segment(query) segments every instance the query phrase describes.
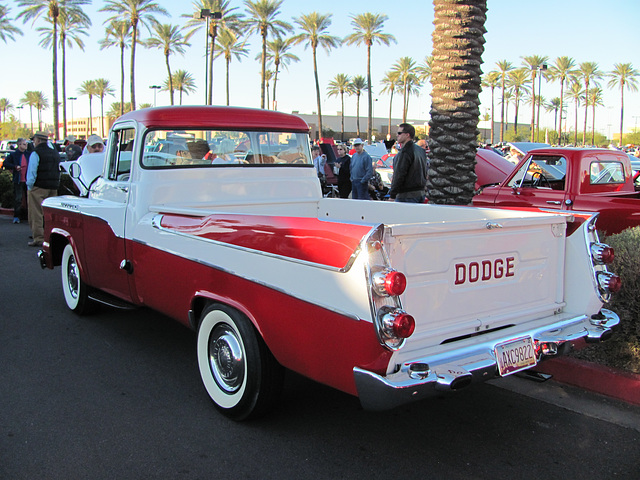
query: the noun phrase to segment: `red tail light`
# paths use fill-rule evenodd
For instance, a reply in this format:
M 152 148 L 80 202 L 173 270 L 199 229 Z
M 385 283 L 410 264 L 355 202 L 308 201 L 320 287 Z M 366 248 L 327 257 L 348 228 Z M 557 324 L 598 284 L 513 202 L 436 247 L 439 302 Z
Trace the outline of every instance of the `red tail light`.
M 592 243 L 591 246 L 591 252 L 592 258 L 594 263 L 600 265 L 605 264 L 609 264 L 613 262 L 615 256 L 613 248 L 605 244 L 599 243 Z
M 622 285 L 620 277 L 614 274 L 607 272 L 599 272 L 597 276 L 598 284 L 602 290 L 608 293 L 616 293 L 620 290 Z
M 407 338 L 411 336 L 415 329 L 415 321 L 412 316 L 401 310 L 394 310 L 383 315 L 382 319 L 385 333 L 392 338 Z
M 403 273 L 393 270 L 386 270 L 375 273 L 373 276 L 373 280 L 375 288 L 377 294 L 383 296 L 398 296 L 404 293 L 407 284 L 406 277 Z

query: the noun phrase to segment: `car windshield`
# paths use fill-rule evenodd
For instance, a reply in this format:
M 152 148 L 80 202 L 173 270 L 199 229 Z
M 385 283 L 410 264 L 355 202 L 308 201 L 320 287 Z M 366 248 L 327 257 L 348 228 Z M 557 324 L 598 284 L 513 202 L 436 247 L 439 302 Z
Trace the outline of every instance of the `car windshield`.
M 181 130 L 151 130 L 145 136 L 142 163 L 143 167 L 152 168 L 168 168 L 186 166 L 211 167 L 234 166 L 297 166 L 313 164 L 310 155 L 309 141 L 307 133 L 245 131 Z
M 509 187 L 534 186 L 538 185 L 543 186 L 551 186 L 550 183 L 563 182 L 566 175 L 567 163 L 565 157 L 554 155 L 533 155 L 530 160 L 523 165 L 509 183 Z

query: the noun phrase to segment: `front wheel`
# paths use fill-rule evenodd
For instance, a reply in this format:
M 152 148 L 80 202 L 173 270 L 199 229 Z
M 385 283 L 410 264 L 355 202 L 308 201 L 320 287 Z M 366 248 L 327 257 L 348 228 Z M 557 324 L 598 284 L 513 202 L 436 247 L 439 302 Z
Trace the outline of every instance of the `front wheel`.
M 69 309 L 80 315 L 90 313 L 93 306 L 92 302 L 88 296 L 88 287 L 84 282 L 81 277 L 80 271 L 76 261 L 76 257 L 72 246 L 68 243 L 64 249 L 62 257 L 61 272 L 62 287 L 65 301 Z
M 275 359 L 247 317 L 230 307 L 219 304 L 212 304 L 204 310 L 198 330 L 197 345 L 197 355 L 201 378 L 208 393 L 219 411 L 229 418 L 239 421 L 256 417 L 267 412 L 277 401 L 281 392 L 283 383 L 283 368 Z

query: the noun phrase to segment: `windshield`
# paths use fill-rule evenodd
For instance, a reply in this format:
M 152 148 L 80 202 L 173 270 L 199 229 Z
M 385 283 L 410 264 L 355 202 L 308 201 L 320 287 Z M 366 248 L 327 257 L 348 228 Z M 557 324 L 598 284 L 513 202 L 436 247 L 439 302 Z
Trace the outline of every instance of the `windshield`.
M 303 133 L 211 130 L 153 130 L 145 135 L 142 165 L 148 168 L 169 168 L 187 166 L 209 167 L 238 166 L 291 166 L 312 165 L 308 135 Z
M 566 174 L 567 166 L 567 162 L 564 157 L 555 155 L 533 155 L 530 160 L 523 165 L 509 183 L 509 187 L 540 186 L 552 188 L 562 188 Z

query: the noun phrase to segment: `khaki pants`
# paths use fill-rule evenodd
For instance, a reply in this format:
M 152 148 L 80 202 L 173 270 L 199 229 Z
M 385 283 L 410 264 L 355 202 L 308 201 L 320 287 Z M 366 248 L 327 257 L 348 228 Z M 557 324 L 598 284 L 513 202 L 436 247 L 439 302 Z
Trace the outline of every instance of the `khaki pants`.
M 28 191 L 28 211 L 29 223 L 32 233 L 34 243 L 42 243 L 44 240 L 44 224 L 42 203 L 47 197 L 57 196 L 57 189 L 46 189 L 34 186 L 31 190 Z

